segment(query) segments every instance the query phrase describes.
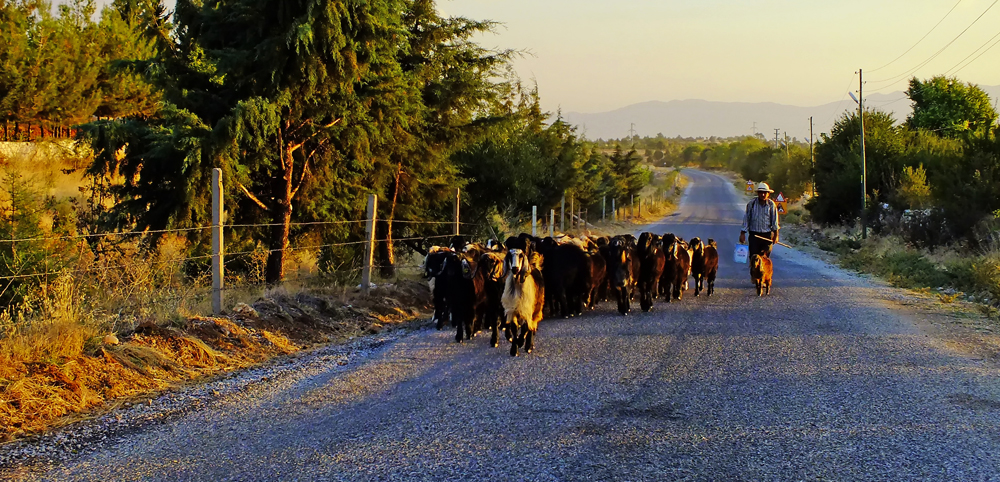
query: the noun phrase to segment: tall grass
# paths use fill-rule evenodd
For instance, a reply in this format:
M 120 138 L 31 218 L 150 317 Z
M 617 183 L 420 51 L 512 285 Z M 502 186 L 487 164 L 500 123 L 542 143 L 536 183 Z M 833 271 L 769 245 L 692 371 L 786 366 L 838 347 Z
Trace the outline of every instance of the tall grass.
M 932 252 L 911 247 L 899 236 L 871 236 L 865 241 L 853 236 L 837 237 L 829 237 L 819 242 L 821 248 L 838 254 L 843 266 L 856 271 L 873 274 L 885 279 L 894 285 L 905 288 L 951 288 L 995 303 L 1000 302 L 1000 249 L 994 248 L 970 252 L 969 248 L 961 247 L 940 248 Z

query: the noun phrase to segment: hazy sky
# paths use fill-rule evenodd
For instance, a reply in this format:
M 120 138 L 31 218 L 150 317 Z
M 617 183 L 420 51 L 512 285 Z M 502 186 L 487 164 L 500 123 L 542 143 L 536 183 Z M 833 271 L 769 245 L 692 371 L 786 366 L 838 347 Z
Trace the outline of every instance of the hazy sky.
M 503 22 L 497 33 L 480 39 L 484 46 L 524 49 L 534 54 L 516 62 L 517 71 L 525 79 L 537 79 L 545 110 L 600 112 L 650 100 L 701 99 L 719 101 L 766 102 L 810 106 L 841 100 L 858 87 L 857 68 L 865 69 L 866 92 L 888 93 L 905 90 L 909 72 L 922 78 L 947 72 L 980 47 L 994 45 L 990 39 L 1000 34 L 1000 4 L 991 9 L 948 48 L 921 68 L 913 70 L 954 39 L 997 0 L 616 0 L 439 0 L 439 8 L 446 14 Z M 957 74 L 960 79 L 984 85 L 1000 85 L 1000 46 L 987 52 Z M 943 18 L 938 27 L 898 61 L 875 71 L 912 47 Z
M 502 0 L 436 0 L 443 14 L 502 22 L 498 32 L 478 39 L 484 46 L 524 50 L 531 54 L 514 62 L 521 78 L 538 81 L 544 109 L 585 112 L 607 111 L 642 101 L 697 99 L 740 102 L 772 102 L 810 107 L 847 98 L 848 90 L 857 90 L 857 68 L 865 69 L 866 93 L 903 91 L 911 74 L 924 78 L 950 71 L 962 80 L 984 85 L 1000 85 L 1000 45 L 990 50 L 956 74 L 964 58 L 971 60 L 1000 39 L 1000 7 L 997 0 Z M 952 41 L 936 58 L 917 68 Z M 901 59 L 876 71 L 911 48 Z M 937 28 L 918 43 L 942 18 Z

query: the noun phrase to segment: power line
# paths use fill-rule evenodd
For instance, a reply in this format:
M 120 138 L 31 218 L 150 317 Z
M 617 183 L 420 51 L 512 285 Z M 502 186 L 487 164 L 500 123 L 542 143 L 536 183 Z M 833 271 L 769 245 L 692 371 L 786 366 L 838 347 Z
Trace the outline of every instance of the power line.
M 841 98 L 836 102 L 839 104 L 846 100 L 851 91 L 851 87 L 854 82 L 854 77 L 858 74 L 855 71 L 848 85 L 844 88 L 844 92 Z M 844 112 L 837 112 L 835 111 L 828 119 L 825 124 L 830 125 L 837 116 Z
M 1000 32 L 999 32 L 985 43 L 974 51 L 968 56 L 946 72 L 945 75 L 952 73 L 957 73 L 972 63 L 981 56 L 993 48 L 1000 41 L 992 42 L 1000 36 Z M 967 63 L 964 62 L 989 44 L 993 42 L 990 46 L 977 55 L 972 60 Z M 960 68 L 959 65 L 963 65 Z
M 911 51 L 919 44 L 943 22 L 957 7 L 961 2 L 963 0 L 959 0 L 934 26 L 922 37 L 914 44 L 912 46 L 897 57 L 888 63 L 882 66 L 875 69 L 871 69 L 870 72 L 874 72 L 882 69 L 894 63 Z
M 909 76 L 933 60 L 956 41 L 973 26 L 988 12 L 997 4 L 1000 0 L 994 0 L 994 2 L 985 10 L 968 26 L 954 38 L 938 51 L 912 69 L 894 77 L 872 81 L 869 82 L 876 83 L 895 82 L 902 78 Z M 874 91 L 882 90 L 891 86 L 890 84 L 880 88 Z

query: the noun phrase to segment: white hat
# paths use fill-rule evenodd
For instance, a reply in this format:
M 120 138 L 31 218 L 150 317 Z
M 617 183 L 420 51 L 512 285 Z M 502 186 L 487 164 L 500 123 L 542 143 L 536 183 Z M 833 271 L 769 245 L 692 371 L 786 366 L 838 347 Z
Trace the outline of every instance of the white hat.
M 756 191 L 759 192 L 766 192 L 773 193 L 774 191 L 770 189 L 769 185 L 764 182 L 762 182 L 758 184 Z

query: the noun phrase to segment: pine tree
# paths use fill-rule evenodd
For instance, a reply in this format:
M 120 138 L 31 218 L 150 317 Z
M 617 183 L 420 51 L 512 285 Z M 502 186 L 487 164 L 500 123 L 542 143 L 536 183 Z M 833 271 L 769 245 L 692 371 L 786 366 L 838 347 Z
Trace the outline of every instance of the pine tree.
M 363 218 L 366 194 L 375 193 L 390 203 L 388 211 L 393 218 L 415 219 L 434 211 L 448 191 L 442 187 L 460 185 L 448 156 L 458 148 L 477 139 L 503 119 L 506 82 L 493 80 L 506 64 L 509 53 L 483 50 L 469 39 L 493 24 L 437 17 L 431 1 L 382 0 L 373 2 L 354 0 L 212 0 L 204 3 L 180 0 L 175 13 L 178 36 L 175 42 L 157 42 L 161 49 L 153 59 L 133 62 L 134 71 L 147 72 L 163 94 L 165 108 L 148 119 L 134 119 L 124 123 L 97 122 L 86 128 L 98 156 L 90 175 L 100 179 L 120 171 L 126 182 L 112 190 L 120 200 L 108 223 L 146 228 L 208 224 L 208 174 L 213 166 L 223 168 L 231 221 L 242 224 L 266 223 L 270 251 L 265 278 L 272 283 L 283 278 L 284 254 L 293 233 L 291 222 Z M 247 228 L 235 235 L 237 243 L 249 241 L 255 230 Z M 342 229 L 333 232 L 342 237 L 350 233 Z M 123 159 L 115 155 L 125 147 Z

